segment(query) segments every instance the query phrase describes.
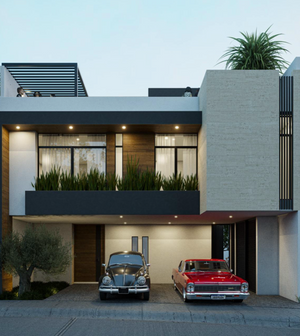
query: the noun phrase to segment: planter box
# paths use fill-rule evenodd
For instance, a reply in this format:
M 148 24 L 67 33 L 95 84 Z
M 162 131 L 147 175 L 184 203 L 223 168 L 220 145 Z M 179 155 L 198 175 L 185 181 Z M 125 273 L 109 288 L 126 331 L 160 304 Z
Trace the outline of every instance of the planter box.
M 127 215 L 200 215 L 200 192 L 198 191 L 25 191 L 25 211 L 26 215 L 116 215 L 120 214 Z

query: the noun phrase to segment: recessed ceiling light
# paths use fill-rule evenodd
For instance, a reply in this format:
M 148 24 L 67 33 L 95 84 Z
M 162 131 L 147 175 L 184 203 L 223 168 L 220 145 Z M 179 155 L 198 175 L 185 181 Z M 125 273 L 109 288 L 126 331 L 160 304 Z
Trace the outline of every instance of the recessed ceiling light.
M 122 126 L 122 129 L 126 129 L 126 126 Z
M 124 224 L 127 224 L 127 222 L 124 222 Z
M 73 129 L 73 126 L 69 126 L 69 129 Z
M 166 140 L 168 140 L 168 137 L 165 137 Z
M 231 216 L 230 214 L 229 218 L 233 218 L 232 214 Z
M 171 222 L 168 222 L 168 224 L 171 224 Z
M 75 140 L 79 141 L 81 139 L 78 138 Z
M 174 141 L 175 141 L 175 138 L 171 139 Z
M 16 129 L 20 129 L 20 126 L 16 126 Z
M 177 214 L 175 217 L 174 215 L 174 218 L 178 218 Z
M 179 129 L 179 126 L 175 126 L 175 129 Z
M 216 224 L 216 222 L 212 222 L 212 224 Z
M 122 214 L 120 217 L 121 218 L 123 218 Z

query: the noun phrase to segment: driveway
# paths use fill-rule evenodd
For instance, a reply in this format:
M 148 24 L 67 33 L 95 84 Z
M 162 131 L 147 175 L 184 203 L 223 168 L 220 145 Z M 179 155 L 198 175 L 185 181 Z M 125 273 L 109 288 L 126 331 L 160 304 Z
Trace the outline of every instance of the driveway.
M 110 295 L 107 301 L 99 301 L 98 285 L 94 284 L 88 285 L 76 284 L 70 286 L 45 300 L 48 301 L 80 301 L 99 302 L 100 304 L 119 303 L 141 303 L 141 298 L 137 295 Z M 188 303 L 189 305 L 212 306 L 227 306 L 256 307 L 285 308 L 300 309 L 300 305 L 297 303 L 279 296 L 259 296 L 253 293 L 242 303 L 236 303 L 233 301 L 193 301 Z M 149 302 L 153 303 L 172 304 L 184 304 L 181 294 L 178 291 L 174 292 L 172 284 L 153 284 L 151 288 L 150 298 Z

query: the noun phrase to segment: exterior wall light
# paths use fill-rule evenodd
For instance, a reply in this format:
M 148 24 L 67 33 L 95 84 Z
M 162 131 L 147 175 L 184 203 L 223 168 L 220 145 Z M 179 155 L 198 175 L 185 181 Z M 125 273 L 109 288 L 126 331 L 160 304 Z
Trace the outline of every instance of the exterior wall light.
M 69 129 L 73 129 L 73 126 L 69 126 Z
M 179 129 L 179 126 L 175 126 L 175 129 Z
M 19 131 L 20 127 L 21 126 L 16 126 L 16 130 L 17 128 Z
M 122 129 L 126 129 L 126 126 L 122 126 Z
M 168 137 L 165 137 L 166 140 L 168 140 Z

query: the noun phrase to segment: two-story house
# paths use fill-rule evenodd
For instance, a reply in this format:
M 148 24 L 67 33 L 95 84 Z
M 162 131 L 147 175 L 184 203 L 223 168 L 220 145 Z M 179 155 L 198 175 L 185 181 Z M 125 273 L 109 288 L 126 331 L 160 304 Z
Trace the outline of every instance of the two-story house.
M 292 300 L 300 295 L 300 229 L 298 212 L 300 208 L 300 116 L 300 69 L 297 58 L 282 78 L 277 71 L 248 71 L 208 70 L 200 87 L 192 90 L 192 97 L 184 97 L 185 89 L 149 89 L 149 97 L 88 97 L 83 80 L 76 64 L 2 64 L 0 106 L 2 163 L 0 176 L 2 185 L 1 204 L 2 214 L 0 230 L 3 236 L 12 230 L 21 233 L 27 225 L 44 225 L 50 230 L 59 230 L 64 240 L 73 246 L 73 263 L 59 279 L 72 283 L 96 282 L 111 252 L 123 250 L 135 250 L 143 252 L 151 267 L 152 283 L 171 283 L 171 271 L 183 258 L 223 258 L 223 225 L 229 225 L 229 253 L 230 267 L 240 276 L 249 281 L 250 289 L 258 294 L 281 295 Z M 105 174 L 115 173 L 121 178 L 126 175 L 127 161 L 136 158 L 142 171 L 153 170 L 167 177 L 180 174 L 184 176 L 197 175 L 199 183 L 197 191 L 150 190 L 56 191 L 36 191 L 32 185 L 34 179 L 56 166 L 73 175 L 87 173 L 93 168 Z M 3 271 L 0 281 L 2 289 L 9 289 L 18 283 Z M 16 97 L 18 86 L 23 87 L 28 97 Z M 35 272 L 33 280 L 43 280 L 44 276 Z M 42 97 L 32 97 L 35 91 L 41 92 Z

